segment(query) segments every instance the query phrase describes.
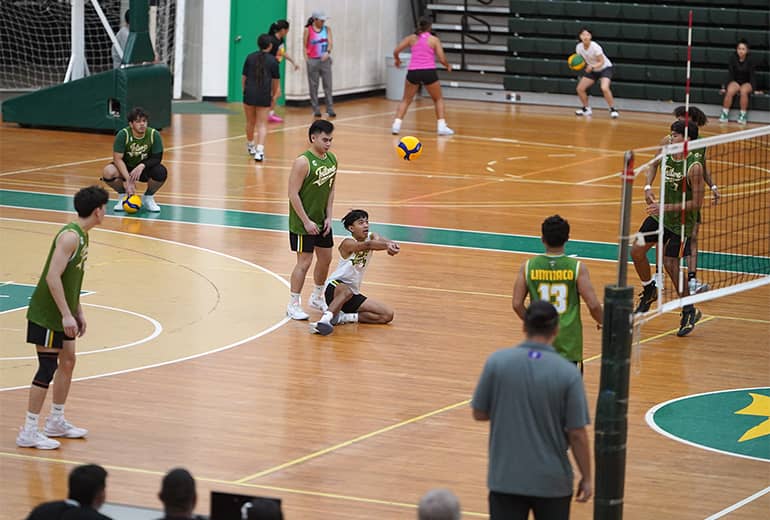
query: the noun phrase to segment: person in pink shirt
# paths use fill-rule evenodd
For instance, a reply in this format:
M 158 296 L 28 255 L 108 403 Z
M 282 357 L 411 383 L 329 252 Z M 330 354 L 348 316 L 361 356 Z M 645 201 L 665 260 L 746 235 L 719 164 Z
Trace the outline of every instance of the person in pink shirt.
M 398 134 L 401 128 L 402 120 L 408 108 L 421 85 L 424 85 L 434 102 L 437 121 L 437 134 L 442 135 L 451 135 L 455 132 L 446 125 L 444 102 L 435 63 L 436 57 L 448 72 L 452 70 L 446 58 L 439 38 L 431 33 L 432 21 L 427 17 L 421 17 L 416 32 L 406 37 L 398 44 L 393 53 L 396 67 L 401 67 L 401 62 L 398 53 L 411 46 L 411 57 L 405 82 L 403 98 L 400 103 L 391 129 L 393 134 Z
M 322 11 L 314 11 L 306 24 L 303 35 L 308 79 L 309 94 L 314 117 L 321 117 L 320 107 L 318 97 L 319 77 L 323 85 L 327 114 L 330 118 L 336 116 L 333 106 L 332 81 L 332 66 L 331 53 L 333 45 L 332 29 L 326 25 L 327 15 Z

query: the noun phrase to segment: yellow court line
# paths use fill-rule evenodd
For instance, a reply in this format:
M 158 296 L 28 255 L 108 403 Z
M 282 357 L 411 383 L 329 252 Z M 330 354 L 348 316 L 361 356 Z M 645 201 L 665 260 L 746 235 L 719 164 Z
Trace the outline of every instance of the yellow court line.
M 471 401 L 468 399 L 406 420 L 380 429 L 323 449 L 285 463 L 242 478 L 235 482 L 239 484 L 264 476 L 318 457 L 384 433 L 388 432 L 433 416 L 468 404 Z

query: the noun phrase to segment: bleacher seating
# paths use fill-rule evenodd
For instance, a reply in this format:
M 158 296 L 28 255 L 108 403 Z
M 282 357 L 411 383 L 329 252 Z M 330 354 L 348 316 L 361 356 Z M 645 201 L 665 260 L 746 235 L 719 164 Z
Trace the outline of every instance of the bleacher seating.
M 693 43 L 691 69 L 691 103 L 721 104 L 720 86 L 724 83 L 728 61 L 739 39 L 744 38 L 749 42 L 751 58 L 757 62 L 759 89 L 767 91 L 770 86 L 768 67 L 770 60 L 770 11 L 767 0 L 684 0 L 664 6 L 653 0 L 615 1 L 611 2 L 560 0 L 510 0 L 508 55 L 506 61 L 504 83 L 506 90 L 574 94 L 578 75 L 567 68 L 565 59 L 576 48 L 578 31 L 585 26 L 591 29 L 595 40 L 601 45 L 615 66 L 612 89 L 616 97 L 682 102 L 684 98 L 687 51 L 687 23 L 689 10 L 693 10 Z M 751 110 L 770 110 L 770 95 L 753 95 Z

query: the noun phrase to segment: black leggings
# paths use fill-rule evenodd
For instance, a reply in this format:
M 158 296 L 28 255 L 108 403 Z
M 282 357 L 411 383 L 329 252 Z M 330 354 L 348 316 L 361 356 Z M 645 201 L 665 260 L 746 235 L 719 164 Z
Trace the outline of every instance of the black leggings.
M 533 511 L 535 520 L 568 520 L 572 496 L 560 497 L 539 497 L 498 493 L 490 490 L 488 499 L 489 505 L 490 520 L 527 520 L 529 516 L 529 510 Z

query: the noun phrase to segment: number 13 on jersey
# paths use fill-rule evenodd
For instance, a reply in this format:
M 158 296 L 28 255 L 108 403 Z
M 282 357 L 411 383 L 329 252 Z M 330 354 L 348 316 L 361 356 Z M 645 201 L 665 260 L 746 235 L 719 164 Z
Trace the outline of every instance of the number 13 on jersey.
M 547 283 L 539 283 L 537 288 L 540 299 L 551 302 L 555 307 L 558 313 L 562 314 L 567 310 L 568 288 L 566 284 L 560 283 L 553 284 Z

